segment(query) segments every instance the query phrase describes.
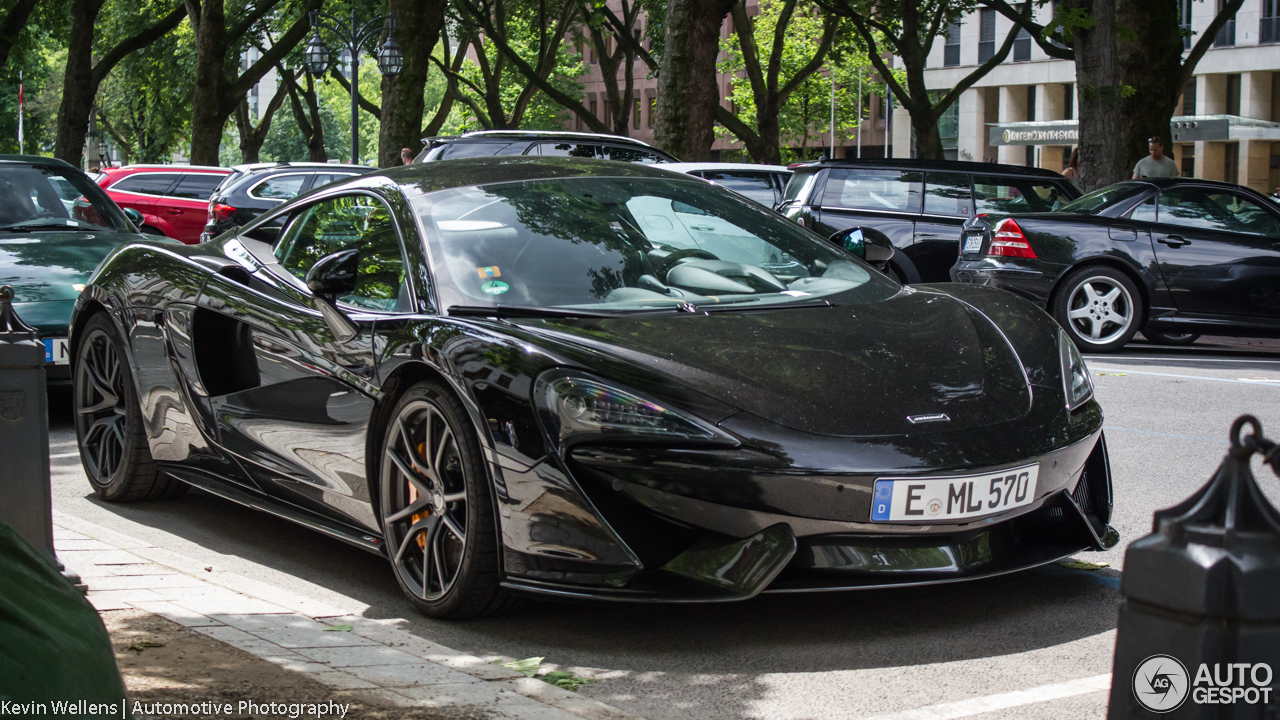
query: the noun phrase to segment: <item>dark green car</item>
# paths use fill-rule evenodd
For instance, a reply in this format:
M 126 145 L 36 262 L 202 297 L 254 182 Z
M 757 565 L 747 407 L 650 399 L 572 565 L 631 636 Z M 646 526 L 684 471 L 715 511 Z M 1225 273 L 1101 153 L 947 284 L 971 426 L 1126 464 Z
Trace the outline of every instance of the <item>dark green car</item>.
M 140 235 L 127 216 L 84 172 L 61 160 L 34 156 L 0 155 L 0 284 L 14 287 L 14 310 L 25 323 L 37 329 L 46 346 L 47 376 L 52 383 L 69 383 L 69 358 L 66 342 L 71 311 L 80 292 L 102 259 L 114 248 L 126 242 L 155 239 Z

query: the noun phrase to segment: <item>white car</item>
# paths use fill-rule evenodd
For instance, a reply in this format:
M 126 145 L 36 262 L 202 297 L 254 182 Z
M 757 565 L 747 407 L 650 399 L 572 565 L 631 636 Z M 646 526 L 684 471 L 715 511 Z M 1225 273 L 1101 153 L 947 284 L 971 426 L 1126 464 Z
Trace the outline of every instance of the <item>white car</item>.
M 793 171 L 783 166 L 763 165 L 739 163 L 669 163 L 661 165 L 662 169 L 685 173 L 705 179 L 734 191 L 771 209 L 780 201 L 788 180 Z

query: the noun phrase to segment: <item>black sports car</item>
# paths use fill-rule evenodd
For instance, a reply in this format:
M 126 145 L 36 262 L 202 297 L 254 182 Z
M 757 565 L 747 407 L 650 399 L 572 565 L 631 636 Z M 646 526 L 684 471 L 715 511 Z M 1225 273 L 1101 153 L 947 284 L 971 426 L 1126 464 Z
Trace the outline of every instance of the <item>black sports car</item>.
M 423 612 L 463 618 L 499 609 L 517 592 L 623 600 L 729 601 L 758 594 L 944 582 L 1008 572 L 1111 545 L 1111 483 L 1100 410 L 1080 356 L 1049 316 L 1008 293 L 969 285 L 903 287 L 844 250 L 752 203 L 702 180 L 639 165 L 575 159 L 490 158 L 403 167 L 350 179 L 292 200 L 239 230 L 195 247 L 127 244 L 104 261 L 77 302 L 72 334 L 77 431 L 83 463 L 99 497 L 114 502 L 176 494 L 186 482 L 387 556 L 406 594 Z M 283 231 L 258 234 L 283 215 Z
M 1189 178 L 1162 178 L 1121 182 L 1093 192 L 1051 213 L 985 215 L 964 224 L 962 255 L 950 271 L 953 280 L 1003 288 L 1027 297 L 1053 314 L 1081 349 L 1102 353 L 1124 346 L 1139 329 L 1152 341 L 1187 345 L 1203 334 L 1267 337 L 1280 337 L 1280 208 L 1252 189 L 1225 183 Z

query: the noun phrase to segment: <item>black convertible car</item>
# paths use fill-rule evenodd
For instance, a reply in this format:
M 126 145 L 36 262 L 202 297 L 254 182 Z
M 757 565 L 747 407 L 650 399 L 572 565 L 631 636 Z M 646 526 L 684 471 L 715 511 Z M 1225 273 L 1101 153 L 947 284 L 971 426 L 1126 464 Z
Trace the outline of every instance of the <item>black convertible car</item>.
M 1000 574 L 1113 545 L 1111 484 L 1101 413 L 1081 358 L 1049 316 L 1009 293 L 969 285 L 903 287 L 857 259 L 856 233 L 845 234 L 852 253 L 705 181 L 640 165 L 573 159 L 490 158 L 408 166 L 354 178 L 294 199 L 231 234 L 189 248 L 134 241 L 106 258 L 78 300 L 71 336 L 78 440 L 88 476 L 101 499 L 126 502 L 174 494 L 189 484 L 387 556 L 407 596 L 428 615 L 463 618 L 497 610 L 519 593 L 641 601 L 730 601 L 761 593 L 925 584 Z
M 1164 178 L 1118 183 L 1093 192 L 1051 213 L 991 214 L 968 221 L 963 229 L 963 253 L 951 271 L 951 279 L 1009 289 L 1048 309 L 1082 349 L 1100 353 L 1123 347 L 1139 330 L 1156 343 L 1189 344 L 1203 334 L 1268 337 L 1280 337 L 1280 209 L 1262 195 L 1242 186 L 1198 179 Z

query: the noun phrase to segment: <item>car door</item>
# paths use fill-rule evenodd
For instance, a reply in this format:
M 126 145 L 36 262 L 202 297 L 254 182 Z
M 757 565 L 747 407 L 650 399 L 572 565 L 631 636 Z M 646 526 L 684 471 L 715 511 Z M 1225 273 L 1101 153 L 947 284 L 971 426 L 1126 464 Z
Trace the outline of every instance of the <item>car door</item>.
M 870 228 L 884 234 L 897 250 L 904 253 L 913 246 L 916 220 L 920 207 L 920 197 L 923 174 L 917 171 L 856 167 L 830 169 L 823 188 L 815 188 L 809 203 L 814 222 L 812 229 L 825 238 L 838 231 L 852 227 Z M 922 279 L 908 260 L 905 266 L 896 260 L 892 264 L 907 282 L 918 282 Z
M 1180 313 L 1205 316 L 1229 316 L 1280 321 L 1280 219 L 1274 209 L 1239 192 L 1212 186 L 1183 186 L 1164 189 L 1159 195 L 1156 221 L 1151 232 L 1154 249 L 1161 273 Z
M 365 445 L 369 419 L 378 392 L 374 384 L 374 321 L 411 305 L 398 233 L 387 205 L 373 194 L 350 193 L 319 199 L 294 213 L 273 247 L 246 237 L 240 241 L 257 264 L 250 278 L 211 276 L 199 303 L 206 329 L 225 337 L 223 359 L 225 379 L 210 390 L 222 446 L 242 459 L 256 482 L 277 498 L 376 531 L 378 527 L 373 511 L 365 468 Z M 350 324 L 353 337 L 338 336 L 323 314 L 326 308 L 306 288 L 304 279 L 311 266 L 323 257 L 349 248 L 360 251 L 355 292 L 338 299 L 334 306 Z
M 974 215 L 970 177 L 965 173 L 929 172 L 925 174 L 922 212 L 915 225 L 915 242 L 905 252 L 917 268 L 922 282 L 946 282 L 950 280 L 949 272 L 959 256 L 963 223 Z
M 179 178 L 179 173 L 167 172 L 137 172 L 121 178 L 106 188 L 112 199 L 122 208 L 134 209 L 144 216 L 144 224 L 164 232 L 169 226 L 168 218 L 155 216 L 155 204 Z
M 204 227 L 208 213 L 208 201 L 224 177 L 223 173 L 182 173 L 177 182 L 168 189 L 163 198 L 156 201 L 154 212 L 167 220 L 171 230 L 171 237 L 189 244 L 197 243 Z

